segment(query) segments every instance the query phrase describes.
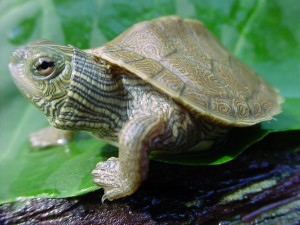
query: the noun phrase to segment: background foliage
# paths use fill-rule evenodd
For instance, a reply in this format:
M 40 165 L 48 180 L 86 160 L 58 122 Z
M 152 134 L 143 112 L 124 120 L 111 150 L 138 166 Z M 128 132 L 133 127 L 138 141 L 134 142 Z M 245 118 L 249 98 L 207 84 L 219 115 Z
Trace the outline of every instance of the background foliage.
M 93 178 L 89 175 L 97 162 L 117 153 L 116 149 L 108 145 L 97 141 L 84 134 L 77 134 L 74 140 L 67 145 L 39 151 L 31 148 L 28 138 L 28 134 L 48 125 L 46 118 L 27 101 L 23 97 L 14 86 L 7 66 L 11 51 L 16 47 L 37 39 L 45 38 L 63 44 L 70 44 L 83 49 L 91 47 L 99 46 L 115 37 L 127 28 L 137 22 L 171 14 L 177 14 L 186 18 L 195 18 L 203 21 L 211 32 L 215 34 L 225 46 L 279 89 L 286 100 L 283 106 L 283 113 L 277 116 L 275 120 L 250 128 L 234 131 L 229 142 L 222 152 L 194 157 L 173 157 L 153 156 L 152 158 L 171 163 L 198 164 L 217 164 L 225 162 L 234 158 L 242 151 L 271 132 L 294 130 L 300 129 L 300 46 L 300 28 L 298 23 L 299 19 L 300 3 L 296 0 L 246 0 L 242 1 L 236 0 L 223 1 L 219 0 L 151 0 L 147 1 L 137 0 L 128 1 L 116 0 L 89 0 L 85 1 L 57 0 L 1 0 L 0 5 L 0 121 L 0 203 L 13 201 L 20 197 L 65 197 L 77 195 L 89 192 L 99 188 L 89 181 Z

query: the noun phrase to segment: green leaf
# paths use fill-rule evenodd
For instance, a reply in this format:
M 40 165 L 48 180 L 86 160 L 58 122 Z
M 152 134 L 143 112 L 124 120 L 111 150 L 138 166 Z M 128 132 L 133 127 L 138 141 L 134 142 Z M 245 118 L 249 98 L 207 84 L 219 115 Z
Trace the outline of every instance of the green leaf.
M 48 125 L 46 118 L 21 95 L 13 83 L 7 66 L 11 51 L 16 47 L 37 39 L 46 38 L 61 44 L 71 44 L 80 48 L 86 48 L 99 46 L 112 39 L 129 27 L 137 22 L 171 14 L 177 14 L 186 18 L 195 18 L 203 21 L 206 25 L 221 41 L 225 46 L 280 90 L 281 95 L 285 98 L 282 114 L 276 116 L 276 120 L 269 121 L 250 128 L 234 129 L 230 136 L 226 145 L 219 151 L 200 153 L 196 155 L 179 156 L 169 155 L 152 155 L 151 158 L 165 162 L 198 165 L 211 165 L 223 163 L 233 159 L 248 147 L 272 132 L 296 130 L 300 130 L 300 45 L 300 28 L 298 21 L 300 6 L 300 2 L 293 0 L 246 0 L 242 1 L 234 0 L 221 1 L 217 0 L 165 0 L 161 1 L 151 0 L 134 0 L 130 1 L 114 0 L 104 0 L 100 1 L 92 0 L 83 1 L 59 0 L 12 0 L 8 1 L 2 0 L 0 4 L 0 72 L 1 76 L 0 89 L 0 122 L 1 126 L 0 141 L 1 145 L 0 154 L 0 203 L 14 201 L 20 197 L 64 197 L 75 196 L 95 190 L 99 188 L 91 182 L 92 177 L 90 174 L 97 162 L 117 154 L 117 149 L 80 133 L 68 145 L 40 150 L 36 150 L 31 147 L 28 138 L 28 134 Z

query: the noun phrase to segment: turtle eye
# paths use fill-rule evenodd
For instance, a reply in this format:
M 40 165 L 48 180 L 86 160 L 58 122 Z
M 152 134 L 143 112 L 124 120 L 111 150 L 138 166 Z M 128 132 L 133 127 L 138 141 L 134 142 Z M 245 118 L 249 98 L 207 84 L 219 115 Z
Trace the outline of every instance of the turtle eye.
M 39 74 L 43 76 L 47 76 L 51 74 L 54 70 L 54 65 L 55 67 L 54 60 L 53 62 L 50 58 L 44 57 L 40 58 L 36 61 L 35 67 L 36 65 L 36 69 L 38 73 Z

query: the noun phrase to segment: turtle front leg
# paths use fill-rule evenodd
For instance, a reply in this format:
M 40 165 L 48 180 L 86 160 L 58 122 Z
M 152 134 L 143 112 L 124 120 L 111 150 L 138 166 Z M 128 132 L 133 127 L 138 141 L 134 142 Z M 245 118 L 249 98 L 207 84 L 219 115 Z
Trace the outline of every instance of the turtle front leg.
M 92 174 L 94 178 L 93 181 L 104 189 L 105 193 L 102 198 L 102 202 L 106 199 L 111 200 L 123 197 L 132 194 L 140 185 L 143 180 L 145 180 L 148 172 L 149 158 L 150 151 L 153 149 L 153 143 L 156 143 L 159 138 L 165 133 L 165 121 L 161 118 L 153 116 L 142 116 L 132 120 L 127 123 L 121 132 L 119 138 L 119 159 L 113 157 L 104 162 L 99 162 Z

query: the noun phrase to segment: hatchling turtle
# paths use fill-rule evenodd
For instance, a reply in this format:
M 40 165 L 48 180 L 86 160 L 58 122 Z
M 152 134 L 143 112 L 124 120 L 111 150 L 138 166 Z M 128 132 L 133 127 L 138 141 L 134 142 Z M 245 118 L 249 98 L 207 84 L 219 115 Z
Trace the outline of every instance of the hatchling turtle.
M 56 128 L 75 131 L 82 130 L 89 132 L 98 139 L 119 147 L 119 158 L 112 157 L 105 162 L 99 162 L 92 173 L 94 182 L 106 190 L 103 199 L 111 200 L 132 194 L 147 176 L 150 151 L 168 151 L 181 152 L 207 149 L 216 144 L 225 137 L 231 127 L 240 127 L 253 125 L 270 119 L 281 111 L 282 99 L 275 88 L 224 48 L 214 35 L 209 32 L 201 22 L 193 19 L 182 19 L 177 16 L 167 16 L 136 24 L 108 43 L 100 47 L 84 50 L 71 46 L 62 46 L 47 40 L 40 40 L 18 48 L 12 54 L 9 66 L 16 85 L 25 96 L 46 115 L 51 125 Z

